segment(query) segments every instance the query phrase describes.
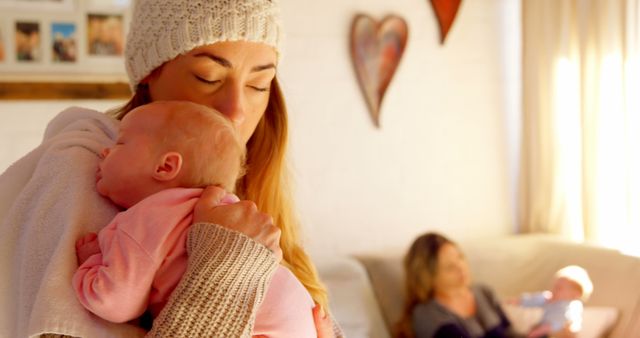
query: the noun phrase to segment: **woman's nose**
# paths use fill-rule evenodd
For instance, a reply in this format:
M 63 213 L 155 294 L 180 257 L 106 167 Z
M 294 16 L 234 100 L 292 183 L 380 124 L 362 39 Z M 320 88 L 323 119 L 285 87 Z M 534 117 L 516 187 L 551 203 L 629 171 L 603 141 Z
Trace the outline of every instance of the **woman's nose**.
M 237 126 L 241 125 L 245 118 L 246 114 L 243 94 L 241 88 L 237 88 L 237 86 L 232 85 L 228 85 L 223 92 L 218 95 L 214 104 L 214 108 L 227 117 L 233 124 Z
M 110 151 L 110 148 L 105 148 L 101 151 L 100 156 L 100 158 L 103 159 L 107 157 Z

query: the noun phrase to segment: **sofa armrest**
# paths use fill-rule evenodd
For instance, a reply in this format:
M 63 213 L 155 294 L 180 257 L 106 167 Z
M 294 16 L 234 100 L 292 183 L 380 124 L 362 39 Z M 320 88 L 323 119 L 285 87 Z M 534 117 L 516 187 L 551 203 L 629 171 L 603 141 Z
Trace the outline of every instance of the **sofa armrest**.
M 348 338 L 390 338 L 385 326 L 381 313 L 365 269 L 357 260 L 346 257 L 341 258 L 329 257 L 313 257 L 321 278 L 329 293 L 331 313 L 339 324 Z

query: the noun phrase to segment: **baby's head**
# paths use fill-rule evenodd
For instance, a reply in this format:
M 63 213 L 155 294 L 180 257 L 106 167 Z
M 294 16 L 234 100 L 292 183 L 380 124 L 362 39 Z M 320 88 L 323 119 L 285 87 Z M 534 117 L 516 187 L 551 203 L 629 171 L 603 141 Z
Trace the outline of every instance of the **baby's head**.
M 561 300 L 578 300 L 587 301 L 593 290 L 593 285 L 588 274 L 584 268 L 575 265 L 571 265 L 563 268 L 556 272 L 552 288 L 552 294 L 554 299 Z
M 229 191 L 233 191 L 237 179 L 242 175 L 245 155 L 245 149 L 231 123 L 217 111 L 195 103 L 179 101 L 159 101 L 138 107 L 127 114 L 122 120 L 117 142 L 113 147 L 103 150 L 103 158 L 97 172 L 97 189 L 100 194 L 111 199 L 115 203 L 123 207 L 128 208 L 145 198 L 164 189 L 176 187 L 203 187 L 209 185 L 218 185 Z

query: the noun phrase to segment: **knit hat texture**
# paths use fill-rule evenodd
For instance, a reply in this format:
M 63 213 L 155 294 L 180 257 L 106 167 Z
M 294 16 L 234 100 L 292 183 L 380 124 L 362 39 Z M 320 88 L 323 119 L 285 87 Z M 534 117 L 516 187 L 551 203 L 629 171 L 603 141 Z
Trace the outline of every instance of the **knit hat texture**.
M 186 53 L 197 47 L 224 41 L 240 41 L 259 42 L 274 47 L 279 56 L 282 32 L 278 0 L 137 0 L 135 3 L 125 49 L 126 68 L 131 88 L 134 92 L 139 83 L 157 67 L 181 54 Z

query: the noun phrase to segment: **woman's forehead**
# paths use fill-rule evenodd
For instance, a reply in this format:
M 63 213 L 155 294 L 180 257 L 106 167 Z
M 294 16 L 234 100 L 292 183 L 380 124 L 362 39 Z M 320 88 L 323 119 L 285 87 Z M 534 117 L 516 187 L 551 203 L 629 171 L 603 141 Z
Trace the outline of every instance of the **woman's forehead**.
M 197 47 L 186 53 L 186 56 L 195 57 L 202 57 L 207 58 L 211 56 L 217 57 L 229 61 L 233 64 L 234 62 L 244 62 L 252 64 L 257 64 L 276 63 L 277 59 L 277 55 L 276 50 L 272 47 L 263 43 L 243 41 L 226 41 Z
M 460 252 L 456 246 L 452 244 L 448 243 L 446 243 L 439 249 L 438 256 L 440 259 L 447 260 L 452 258 L 456 258 L 459 256 Z

